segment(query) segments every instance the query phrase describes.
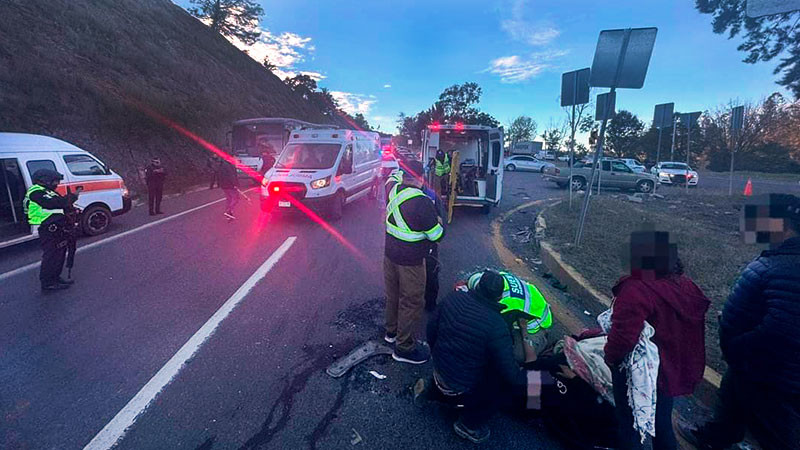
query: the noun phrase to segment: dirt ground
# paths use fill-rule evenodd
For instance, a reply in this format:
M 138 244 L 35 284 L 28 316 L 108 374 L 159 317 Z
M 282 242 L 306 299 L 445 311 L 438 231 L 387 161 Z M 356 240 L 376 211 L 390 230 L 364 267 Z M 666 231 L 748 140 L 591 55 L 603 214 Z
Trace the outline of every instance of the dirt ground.
M 606 194 L 592 199 L 581 246 L 577 249 L 572 244 L 581 203 L 575 202 L 571 210 L 566 201 L 543 211 L 547 225 L 546 240 L 554 245 L 566 262 L 574 267 L 599 290 L 611 296 L 611 289 L 618 278 L 624 274 L 623 264 L 630 233 L 641 228 L 646 223 L 653 223 L 657 230 L 670 231 L 670 242 L 676 242 L 687 273 L 703 290 L 712 302 L 706 321 L 707 364 L 718 371 L 723 371 L 725 366 L 720 355 L 717 320 L 730 289 L 744 266 L 760 253 L 762 247 L 743 244 L 738 234 L 739 212 L 746 198 L 699 194 L 695 192 L 684 194 L 676 190 L 663 199 L 652 198 L 641 203 L 630 202 L 625 194 Z

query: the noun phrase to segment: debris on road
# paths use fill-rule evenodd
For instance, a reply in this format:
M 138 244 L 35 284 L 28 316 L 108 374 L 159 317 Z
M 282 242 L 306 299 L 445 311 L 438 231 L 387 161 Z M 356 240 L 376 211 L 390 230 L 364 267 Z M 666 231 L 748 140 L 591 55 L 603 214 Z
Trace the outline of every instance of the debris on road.
M 356 445 L 362 442 L 363 440 L 359 433 L 354 429 L 352 429 L 353 434 L 351 440 L 351 445 L 355 446 Z
M 353 367 L 367 359 L 373 356 L 383 354 L 389 355 L 394 352 L 392 349 L 375 341 L 368 341 L 355 349 L 345 356 L 337 360 L 326 369 L 326 373 L 332 377 L 337 378 L 342 376 Z
M 643 198 L 638 196 L 633 195 L 631 195 L 626 196 L 626 197 L 628 201 L 636 203 L 643 203 Z
M 369 373 L 370 374 L 376 378 L 380 380 L 386 379 L 388 377 L 385 375 L 381 374 L 374 370 L 370 370 Z
M 541 259 L 539 258 L 534 258 L 530 260 L 531 263 L 537 265 L 541 265 L 543 263 Z
M 591 314 L 588 310 L 584 310 L 583 313 L 588 316 L 591 316 Z

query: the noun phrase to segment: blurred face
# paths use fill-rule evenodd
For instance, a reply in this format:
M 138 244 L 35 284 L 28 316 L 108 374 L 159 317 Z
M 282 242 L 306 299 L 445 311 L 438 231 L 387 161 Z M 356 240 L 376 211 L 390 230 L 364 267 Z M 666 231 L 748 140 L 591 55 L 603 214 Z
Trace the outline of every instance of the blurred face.
M 766 244 L 775 245 L 784 241 L 788 236 L 787 225 L 780 213 L 784 206 L 774 204 L 767 199 L 767 200 L 751 204 L 746 204 L 742 210 L 742 214 L 740 218 L 740 233 L 745 244 Z
M 632 276 L 647 280 L 652 280 L 670 273 L 672 267 L 676 264 L 677 252 L 676 244 L 669 243 L 669 233 L 660 231 L 639 231 L 631 234 L 630 245 L 627 257 L 623 256 L 625 268 Z

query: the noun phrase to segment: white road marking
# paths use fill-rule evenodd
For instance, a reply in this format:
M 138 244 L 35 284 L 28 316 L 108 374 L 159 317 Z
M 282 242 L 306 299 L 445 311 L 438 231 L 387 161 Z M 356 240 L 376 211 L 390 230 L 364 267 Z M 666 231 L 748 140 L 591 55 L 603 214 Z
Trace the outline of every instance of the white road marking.
M 246 296 L 253 288 L 274 266 L 292 246 L 296 239 L 295 235 L 287 238 L 284 242 L 253 274 L 214 314 L 177 352 L 86 446 L 84 450 L 110 449 L 120 440 L 160 392 L 176 377 L 188 360 L 192 358 L 199 349 L 215 331 L 218 326 Z
M 224 198 L 209 202 L 193 208 L 163 218 L 120 233 L 91 243 L 86 245 L 78 246 L 76 254 L 81 252 L 116 240 L 129 235 L 180 217 L 184 215 L 212 205 L 218 203 L 225 201 L 225 197 Z M 40 261 L 28 264 L 4 273 L 0 274 L 0 281 L 37 268 L 41 265 Z

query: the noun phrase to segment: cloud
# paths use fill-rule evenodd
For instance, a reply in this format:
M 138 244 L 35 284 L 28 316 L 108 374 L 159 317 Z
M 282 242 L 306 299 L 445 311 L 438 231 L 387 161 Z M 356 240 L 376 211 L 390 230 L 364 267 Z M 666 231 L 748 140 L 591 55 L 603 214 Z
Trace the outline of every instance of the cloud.
M 392 85 L 390 84 L 384 84 L 383 88 L 387 88 L 387 89 L 392 87 Z
M 359 113 L 367 115 L 372 107 L 377 101 L 371 96 L 340 91 L 331 91 L 330 93 L 337 102 L 342 110 L 352 115 Z
M 569 52 L 559 50 L 534 53 L 527 57 L 522 57 L 518 55 L 505 56 L 497 58 L 491 61 L 489 66 L 482 72 L 488 72 L 499 76 L 502 83 L 518 83 L 533 78 L 552 66 L 551 62 L 555 59 L 560 58 Z
M 527 13 L 530 8 L 527 7 L 528 0 L 514 0 L 512 7 L 509 9 L 510 16 L 501 21 L 501 28 L 513 39 L 534 46 L 544 46 L 549 44 L 561 34 L 561 31 L 552 24 L 543 20 L 528 20 Z

